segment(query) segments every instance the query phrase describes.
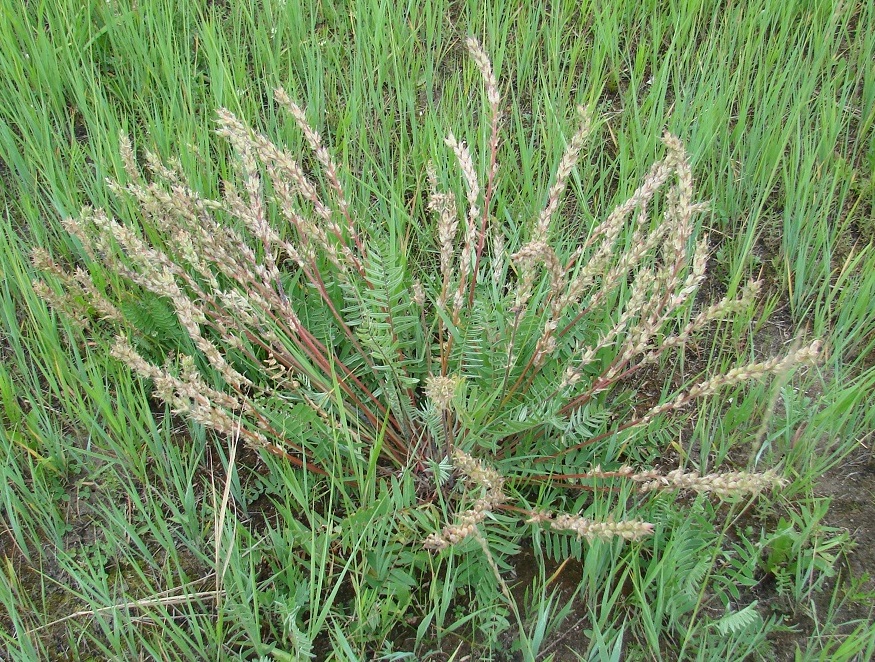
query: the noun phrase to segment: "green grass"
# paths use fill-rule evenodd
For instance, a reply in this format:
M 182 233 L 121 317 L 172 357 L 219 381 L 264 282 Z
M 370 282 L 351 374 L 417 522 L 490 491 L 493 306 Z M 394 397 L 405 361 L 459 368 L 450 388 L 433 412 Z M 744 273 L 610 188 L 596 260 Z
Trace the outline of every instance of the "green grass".
M 813 496 L 816 478 L 872 440 L 875 338 L 875 220 L 872 183 L 875 164 L 875 2 L 654 2 L 457 3 L 356 0 L 341 3 L 245 2 L 0 1 L 6 21 L 0 23 L 0 316 L 0 511 L 0 647 L 10 659 L 126 659 L 140 653 L 158 659 L 300 659 L 311 651 L 335 659 L 477 659 L 542 659 L 561 650 L 558 634 L 580 621 L 580 659 L 765 659 L 793 626 L 800 659 L 869 660 L 875 639 L 864 579 L 839 571 L 849 536 L 827 525 L 826 502 Z M 227 443 L 181 423 L 150 401 L 148 387 L 106 357 L 106 347 L 52 313 L 31 288 L 30 247 L 44 245 L 63 260 L 78 254 L 59 221 L 91 203 L 132 221 L 135 209 L 110 195 L 103 178 L 120 174 L 119 131 L 166 157 L 177 156 L 200 189 L 214 196 L 231 169 L 225 146 L 213 132 L 216 108 L 227 107 L 296 152 L 302 139 L 268 100 L 279 84 L 307 107 L 308 117 L 324 135 L 366 214 L 383 219 L 394 241 L 413 246 L 431 234 L 424 209 L 425 163 L 442 152 L 447 130 L 470 142 L 486 166 L 479 78 L 459 42 L 477 34 L 493 59 L 508 112 L 495 213 L 516 227 L 529 221 L 543 203 L 550 175 L 573 129 L 575 105 L 596 104 L 604 123 L 575 173 L 563 217 L 575 237 L 632 190 L 656 157 L 665 127 L 686 141 L 700 193 L 713 204 L 702 224 L 714 241 L 711 287 L 731 294 L 755 273 L 767 277 L 767 304 L 754 318 L 725 323 L 699 354 L 715 370 L 732 364 L 733 353 L 762 356 L 802 330 L 827 339 L 832 352 L 820 370 L 801 380 L 744 389 L 700 406 L 690 428 L 694 447 L 665 432 L 657 436 L 664 449 L 702 472 L 730 460 L 768 468 L 780 460 L 791 483 L 778 498 L 752 508 L 697 499 L 680 511 L 669 497 L 657 501 L 658 535 L 630 548 L 550 536 L 499 515 L 489 546 L 509 582 L 516 557 L 536 568 L 531 585 L 514 588 L 514 609 L 504 599 L 475 542 L 440 557 L 421 552 L 422 532 L 440 527 L 440 508 L 418 503 L 410 477 L 375 480 L 376 462 L 368 463 L 354 485 L 317 479 L 241 448 L 233 460 Z M 593 503 L 572 493 L 563 509 L 604 517 L 623 500 Z M 778 586 L 750 608 L 767 573 Z M 778 405 L 762 436 L 758 432 L 773 395 Z M 546 495 L 522 493 L 534 505 Z M 558 562 L 577 558 L 556 575 Z

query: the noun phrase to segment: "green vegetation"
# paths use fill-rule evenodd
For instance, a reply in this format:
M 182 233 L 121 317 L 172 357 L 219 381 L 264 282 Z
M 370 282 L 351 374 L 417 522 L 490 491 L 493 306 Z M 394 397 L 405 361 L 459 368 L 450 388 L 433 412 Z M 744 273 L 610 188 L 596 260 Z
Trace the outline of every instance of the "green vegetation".
M 9 659 L 463 659 L 760 659 L 786 648 L 800 659 L 865 660 L 875 651 L 868 578 L 846 573 L 853 536 L 832 524 L 815 481 L 872 440 L 875 333 L 872 175 L 875 157 L 875 4 L 785 3 L 553 3 L 347 3 L 227 2 L 7 2 L 0 38 L 0 183 L 3 199 L 0 401 L 0 553 L 0 637 Z M 567 295 L 599 248 L 597 227 L 644 182 L 660 183 L 655 195 L 637 198 L 583 298 Z M 816 368 L 792 371 L 815 337 L 827 347 Z M 640 244 L 649 248 L 611 283 L 607 274 Z M 158 281 L 161 256 L 169 256 L 182 288 Z M 248 245 L 264 276 L 237 276 Z M 258 222 L 261 185 L 276 238 Z M 187 243 L 226 251 L 200 263 Z M 478 36 L 498 80 L 493 90 L 483 53 L 464 41 Z M 203 208 L 234 237 L 188 213 Z M 683 397 L 713 375 L 705 398 Z M 103 208 L 122 225 L 115 226 L 82 207 Z M 308 332 L 297 334 L 286 300 Z M 601 345 L 585 366 L 581 352 Z

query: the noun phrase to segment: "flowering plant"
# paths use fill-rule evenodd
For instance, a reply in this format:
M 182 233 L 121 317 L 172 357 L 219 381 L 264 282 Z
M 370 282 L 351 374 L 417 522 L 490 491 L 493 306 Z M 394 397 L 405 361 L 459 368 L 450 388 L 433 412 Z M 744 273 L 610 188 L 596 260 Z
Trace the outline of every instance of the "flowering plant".
M 415 263 L 355 201 L 330 153 L 302 109 L 280 88 L 274 98 L 294 119 L 312 153 L 313 169 L 226 110 L 218 111 L 218 133 L 228 140 L 236 156 L 238 182 L 224 182 L 221 199 L 208 199 L 189 186 L 179 166 L 146 153 L 148 178 L 140 170 L 132 144 L 122 136 L 121 151 L 129 181 L 109 185 L 137 202 L 145 223 L 164 239 L 155 242 L 100 210 L 87 209 L 65 225 L 92 261 L 121 276 L 135 294 L 164 302 L 189 341 L 160 365 L 145 355 L 142 324 L 84 269 L 66 270 L 41 251 L 33 255 L 37 266 L 61 280 L 63 293 L 38 282 L 44 297 L 86 323 L 118 330 L 111 354 L 154 383 L 155 394 L 177 413 L 224 435 L 235 435 L 306 470 L 342 478 L 356 476 L 356 466 L 374 457 L 386 471 L 412 471 L 424 478 L 423 498 L 450 483 L 433 468 L 450 460 L 461 478 L 482 493 L 454 522 L 425 541 L 428 548 L 441 549 L 474 532 L 490 510 L 506 507 L 505 480 L 569 484 L 615 480 L 638 482 L 643 490 L 674 488 L 724 494 L 764 490 L 780 482 L 776 475 L 634 472 L 612 440 L 729 387 L 817 359 L 819 343 L 798 347 L 785 356 L 734 368 L 643 407 L 608 397 L 643 369 L 683 352 L 687 342 L 713 322 L 751 307 L 760 283 L 750 281 L 739 296 L 700 306 L 694 300 L 707 272 L 708 240 L 694 237 L 695 219 L 707 206 L 694 200 L 692 171 L 682 142 L 670 133 L 663 137 L 666 155 L 651 167 L 637 188 L 571 249 L 556 224 L 560 203 L 595 125 L 585 108 L 532 223 L 515 233 L 494 218 L 503 109 L 492 63 L 474 38 L 466 46 L 483 78 L 489 110 L 486 169 L 478 174 L 472 149 L 451 134 L 445 142 L 452 158 L 445 168 L 430 166 L 428 206 L 435 223 L 434 257 Z M 590 539 L 611 536 L 633 539 L 649 534 L 652 525 L 641 521 L 595 522 L 541 511 L 528 513 L 531 520 Z M 464 201 L 447 191 L 455 172 L 461 173 Z

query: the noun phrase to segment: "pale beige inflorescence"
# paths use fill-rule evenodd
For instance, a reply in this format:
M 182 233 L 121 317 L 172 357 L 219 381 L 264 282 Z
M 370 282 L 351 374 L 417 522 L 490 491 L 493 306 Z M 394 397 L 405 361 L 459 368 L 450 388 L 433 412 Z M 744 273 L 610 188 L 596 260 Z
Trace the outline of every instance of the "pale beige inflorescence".
M 608 540 L 617 537 L 630 541 L 639 540 L 653 534 L 653 524 L 638 520 L 610 521 L 612 520 L 595 521 L 575 515 L 565 514 L 559 514 L 552 517 L 542 514 L 540 518 L 548 520 L 551 528 L 555 530 L 574 532 L 578 538 L 585 538 L 589 543 L 598 540 Z
M 505 479 L 501 474 L 481 461 L 457 449 L 453 456 L 454 466 L 464 477 L 471 488 L 480 490 L 484 494 L 476 499 L 470 508 L 456 515 L 454 523 L 443 528 L 440 533 L 431 534 L 424 542 L 424 547 L 432 551 L 439 551 L 457 544 L 469 537 L 479 535 L 478 526 L 487 518 L 489 514 L 506 501 L 504 490 Z M 543 511 L 531 514 L 528 523 L 548 523 L 553 530 L 573 532 L 590 542 L 597 540 L 607 540 L 616 537 L 631 541 L 641 539 L 653 533 L 653 525 L 640 520 L 615 520 L 595 521 L 575 515 Z
M 428 536 L 422 545 L 427 549 L 438 551 L 459 543 L 466 538 L 476 533 L 478 525 L 485 520 L 489 513 L 507 500 L 504 491 L 504 477 L 494 469 L 487 466 L 481 461 L 460 450 L 456 450 L 453 456 L 454 466 L 465 478 L 471 486 L 484 492 L 482 496 L 476 499 L 470 509 L 456 515 L 455 522 L 445 527 L 441 532 Z
M 429 401 L 440 411 L 445 411 L 449 409 L 453 398 L 462 380 L 459 376 L 432 376 L 426 377 L 425 388 L 425 394 Z
M 686 472 L 681 469 L 676 469 L 664 475 L 654 471 L 641 472 L 628 476 L 631 480 L 641 483 L 640 489 L 644 492 L 662 489 L 680 489 L 713 494 L 720 497 L 726 497 L 754 495 L 786 485 L 786 480 L 770 470 L 762 473 L 736 472 L 713 473 L 702 475 L 694 471 Z
M 655 470 L 636 471 L 627 465 L 611 471 L 606 471 L 597 465 L 587 472 L 574 476 L 579 480 L 612 479 L 626 479 L 637 483 L 639 491 L 648 492 L 659 490 L 687 490 L 699 493 L 712 494 L 719 497 L 755 496 L 761 493 L 785 486 L 787 481 L 772 470 L 759 473 L 741 471 L 717 472 L 702 475 L 695 471 L 689 471 L 679 468 L 663 474 Z

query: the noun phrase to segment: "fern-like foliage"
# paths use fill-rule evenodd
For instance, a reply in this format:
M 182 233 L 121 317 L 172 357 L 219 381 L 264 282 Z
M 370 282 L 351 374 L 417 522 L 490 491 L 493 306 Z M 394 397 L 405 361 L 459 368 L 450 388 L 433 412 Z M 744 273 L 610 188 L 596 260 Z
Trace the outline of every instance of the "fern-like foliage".
M 760 625 L 763 619 L 757 608 L 758 602 L 754 601 L 740 610 L 728 613 L 715 622 L 714 626 L 721 635 L 736 634 L 752 627 Z
M 191 340 L 180 323 L 172 306 L 166 299 L 154 296 L 148 293 L 127 294 L 118 301 L 118 309 L 139 349 L 153 360 L 163 362 L 171 352 L 190 352 L 192 348 Z
M 414 391 L 421 379 L 417 369 L 421 362 L 422 337 L 419 310 L 410 297 L 411 286 L 409 271 L 385 241 L 376 241 L 364 261 L 365 287 L 361 283 L 347 284 L 347 299 L 353 301 L 344 311 L 347 324 L 354 329 L 359 342 L 371 360 L 376 381 L 373 392 L 376 397 L 385 396 L 397 421 L 407 421 L 414 417 L 416 399 Z

